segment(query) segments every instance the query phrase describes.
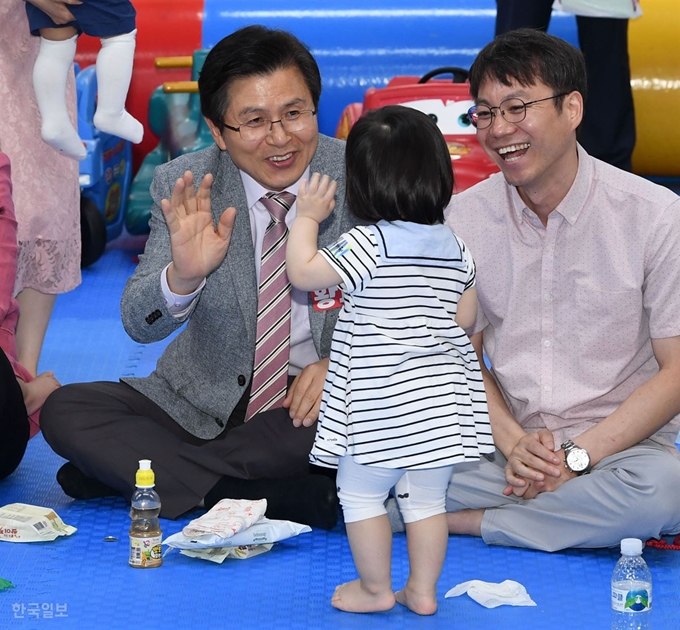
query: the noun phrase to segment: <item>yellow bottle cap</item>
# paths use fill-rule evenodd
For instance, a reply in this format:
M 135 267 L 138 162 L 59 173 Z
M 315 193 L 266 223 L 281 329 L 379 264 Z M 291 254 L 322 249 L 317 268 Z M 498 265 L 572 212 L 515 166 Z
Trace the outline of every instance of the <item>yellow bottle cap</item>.
M 139 460 L 139 468 L 136 474 L 136 487 L 153 487 L 155 484 L 155 476 L 153 470 L 151 470 L 151 460 L 146 459 L 144 460 Z

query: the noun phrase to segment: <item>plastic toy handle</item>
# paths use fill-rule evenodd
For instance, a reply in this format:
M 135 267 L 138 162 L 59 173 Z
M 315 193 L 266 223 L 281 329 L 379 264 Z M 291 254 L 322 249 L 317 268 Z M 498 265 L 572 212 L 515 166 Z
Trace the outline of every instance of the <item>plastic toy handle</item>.
M 198 93 L 198 81 L 173 81 L 163 83 L 163 93 Z
M 172 57 L 157 57 L 155 60 L 155 68 L 191 68 L 193 64 L 193 60 L 192 56 L 174 56 Z
M 420 78 L 418 82 L 420 84 L 425 83 L 434 77 L 441 74 L 452 74 L 452 83 L 464 83 L 468 78 L 468 71 L 459 67 L 440 67 L 427 73 Z

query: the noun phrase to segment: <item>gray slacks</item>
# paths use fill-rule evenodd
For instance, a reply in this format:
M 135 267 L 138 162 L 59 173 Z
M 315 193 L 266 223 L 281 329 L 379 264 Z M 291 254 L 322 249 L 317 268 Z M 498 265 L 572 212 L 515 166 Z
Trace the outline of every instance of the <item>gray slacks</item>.
M 644 540 L 680 532 L 680 460 L 649 440 L 604 459 L 588 474 L 569 481 L 553 492 L 546 492 L 527 500 L 513 496 L 506 497 L 501 493 L 507 484 L 504 477 L 505 458 L 497 450 L 493 460 L 483 458 L 478 462 L 456 465 L 447 494 L 447 513 L 465 509 L 483 509 L 482 538 L 488 544 L 521 547 L 549 551 L 571 548 L 615 547 L 626 537 L 635 537 Z
M 55 391 L 48 399 L 41 413 L 41 426 L 45 439 L 55 452 L 71 462 L 87 476 L 98 480 L 121 493 L 128 501 L 131 497 L 139 459 L 150 459 L 155 473 L 157 491 L 161 499 L 163 518 L 174 518 L 199 505 L 207 493 L 223 475 L 241 479 L 262 479 L 299 477 L 309 474 L 309 455 L 317 427 L 294 427 L 286 409 L 276 409 L 256 415 L 248 423 L 243 423 L 247 401 L 246 395 L 234 411 L 222 434 L 210 441 L 197 438 L 180 427 L 168 414 L 152 401 L 126 384 L 118 382 L 94 382 L 66 385 Z

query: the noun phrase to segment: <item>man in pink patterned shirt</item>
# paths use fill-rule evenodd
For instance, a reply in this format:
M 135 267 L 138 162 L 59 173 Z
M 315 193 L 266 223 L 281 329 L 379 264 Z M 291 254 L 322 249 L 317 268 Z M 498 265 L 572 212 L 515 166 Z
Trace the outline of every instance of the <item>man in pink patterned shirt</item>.
M 586 93 L 586 77 L 582 54 L 564 41 L 537 31 L 519 30 L 501 36 L 482 49 L 470 72 L 471 91 L 476 104 L 469 112 L 481 144 L 503 172 L 454 197 L 446 218 L 450 227 L 467 243 L 477 263 L 478 317 L 470 337 L 480 357 L 484 349 L 493 370 L 483 370 L 497 452 L 493 459 L 456 467 L 449 488 L 447 507 L 450 533 L 482 536 L 487 543 L 554 551 L 568 547 L 615 547 L 623 537 L 651 538 L 680 532 L 680 459 L 673 442 L 680 426 L 680 199 L 673 192 L 590 157 L 576 141 Z

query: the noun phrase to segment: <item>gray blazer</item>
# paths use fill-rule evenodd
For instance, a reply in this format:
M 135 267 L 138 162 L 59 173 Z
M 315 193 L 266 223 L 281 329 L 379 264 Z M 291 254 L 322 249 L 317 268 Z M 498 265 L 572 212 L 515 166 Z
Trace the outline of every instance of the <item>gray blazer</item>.
M 170 343 L 158 362 L 155 371 L 146 378 L 126 378 L 122 380 L 158 404 L 181 426 L 194 435 L 204 439 L 214 438 L 221 433 L 232 411 L 242 396 L 251 378 L 254 360 L 258 290 L 249 215 L 245 193 L 238 170 L 227 153 L 214 146 L 207 149 L 182 156 L 156 169 L 151 187 L 154 202 L 150 222 L 150 235 L 137 269 L 126 285 L 121 302 L 122 320 L 127 333 L 139 343 L 155 342 L 165 338 L 184 324 L 167 311 L 160 283 L 161 270 L 171 262 L 169 233 L 160 206 L 160 199 L 170 198 L 175 181 L 187 170 L 192 170 L 197 185 L 208 172 L 215 176 L 210 202 L 215 222 L 227 206 L 234 206 L 238 211 L 226 260 L 206 278 L 206 284 L 187 317 L 186 328 Z M 344 142 L 320 135 L 317 150 L 311 164 L 311 171 L 328 174 L 338 182 L 335 211 L 319 227 L 319 245 L 325 247 L 356 224 L 345 207 Z M 316 312 L 310 301 L 309 314 L 314 344 L 320 357 L 327 357 L 338 311 Z

